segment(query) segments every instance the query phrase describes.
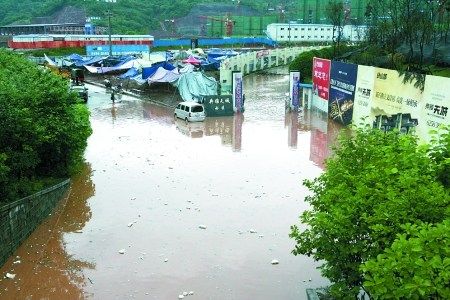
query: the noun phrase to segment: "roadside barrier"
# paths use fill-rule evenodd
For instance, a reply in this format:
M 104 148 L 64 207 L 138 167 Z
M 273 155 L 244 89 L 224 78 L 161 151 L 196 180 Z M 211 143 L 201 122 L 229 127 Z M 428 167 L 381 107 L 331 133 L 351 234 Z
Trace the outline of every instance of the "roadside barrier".
M 49 215 L 53 211 L 57 204 L 65 194 L 69 187 L 70 179 L 68 179 L 51 187 L 6 205 L 0 208 L 0 268 L 21 244 Z

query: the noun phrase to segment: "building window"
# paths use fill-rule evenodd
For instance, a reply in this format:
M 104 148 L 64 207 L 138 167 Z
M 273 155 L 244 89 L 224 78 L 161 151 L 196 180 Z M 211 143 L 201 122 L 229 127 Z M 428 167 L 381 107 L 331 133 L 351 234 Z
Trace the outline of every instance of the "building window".
M 284 36 L 280 36 L 280 38 L 284 38 Z
M 284 30 L 284 28 L 280 28 L 280 30 Z
M 308 31 L 311 31 L 311 28 L 308 28 Z

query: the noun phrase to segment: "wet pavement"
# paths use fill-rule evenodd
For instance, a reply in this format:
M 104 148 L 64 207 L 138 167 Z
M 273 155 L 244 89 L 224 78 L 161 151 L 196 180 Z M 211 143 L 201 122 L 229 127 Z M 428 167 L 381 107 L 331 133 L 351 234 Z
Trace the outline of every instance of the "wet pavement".
M 329 153 L 328 148 L 337 131 L 325 118 L 309 112 L 285 113 L 284 104 L 289 85 L 287 75 L 253 75 L 245 77 L 246 112 L 232 117 L 210 118 L 200 123 L 187 123 L 173 119 L 173 110 L 125 95 L 113 105 L 103 87 L 89 86 L 92 132 L 85 155 L 86 162 L 83 172 L 73 179 L 69 193 L 54 214 L 32 234 L 1 269 L 0 299 L 176 299 L 185 292 L 195 292 L 184 299 L 306 299 L 305 289 L 328 284 L 316 268 L 318 264 L 308 257 L 291 255 L 294 243 L 288 236 L 291 225 L 298 222 L 298 217 L 308 206 L 303 200 L 308 191 L 301 184 L 303 179 L 316 177 L 322 172 L 323 160 Z M 14 280 L 3 278 L 6 272 L 16 274 Z M 278 260 L 279 264 L 271 265 L 272 260 Z

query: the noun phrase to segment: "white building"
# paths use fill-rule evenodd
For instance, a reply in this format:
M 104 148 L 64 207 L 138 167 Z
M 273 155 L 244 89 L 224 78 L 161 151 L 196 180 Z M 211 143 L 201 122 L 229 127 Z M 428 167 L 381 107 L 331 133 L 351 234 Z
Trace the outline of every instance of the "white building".
M 267 34 L 269 38 L 278 42 L 333 42 L 333 25 L 319 24 L 309 24 L 287 23 L 272 23 L 267 26 Z M 367 26 L 344 25 L 342 35 L 342 40 L 355 42 L 364 39 L 367 28 Z M 334 36 L 338 36 L 336 32 Z

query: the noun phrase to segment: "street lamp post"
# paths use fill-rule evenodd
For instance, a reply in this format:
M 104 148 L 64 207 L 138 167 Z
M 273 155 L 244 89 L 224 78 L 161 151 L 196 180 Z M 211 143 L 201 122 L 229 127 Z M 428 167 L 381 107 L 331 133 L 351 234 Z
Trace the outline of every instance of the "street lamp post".
M 111 26 L 111 12 L 112 11 L 108 10 L 108 25 L 109 31 L 108 29 L 109 37 L 108 35 L 109 47 L 109 56 L 112 56 L 112 39 L 111 35 L 112 37 Z
M 111 5 L 109 5 L 108 10 L 107 10 L 109 35 L 108 34 L 109 46 L 109 56 L 112 56 L 112 35 L 111 18 L 112 14 L 111 9 Z M 116 3 L 116 0 L 103 0 L 106 2 L 112 3 Z

